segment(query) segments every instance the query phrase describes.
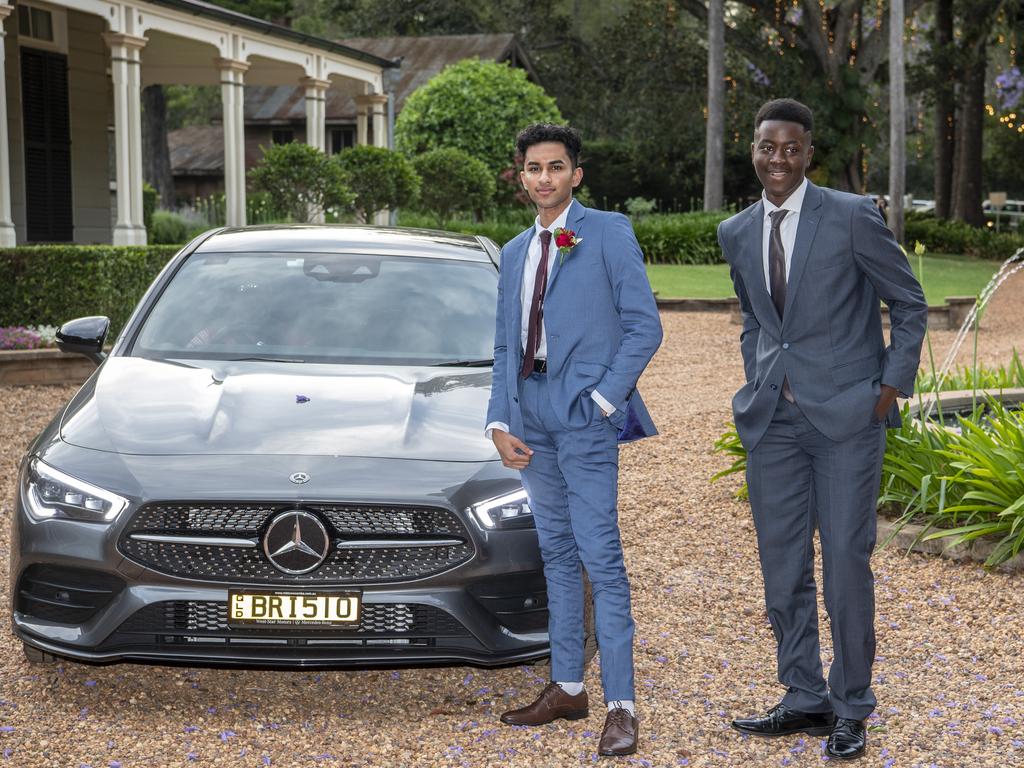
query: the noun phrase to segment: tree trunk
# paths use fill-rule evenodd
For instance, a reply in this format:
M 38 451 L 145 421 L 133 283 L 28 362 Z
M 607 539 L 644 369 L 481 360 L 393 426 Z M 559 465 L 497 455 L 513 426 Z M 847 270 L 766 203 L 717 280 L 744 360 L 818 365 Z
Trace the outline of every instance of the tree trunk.
M 143 158 L 143 175 L 145 180 L 157 190 L 161 208 L 173 208 L 175 204 L 175 192 L 170 163 L 166 124 L 166 103 L 163 85 L 151 85 L 142 89 L 143 118 L 142 126 Z
M 955 146 L 955 159 L 954 184 L 952 196 L 952 217 L 978 227 L 985 225 L 982 207 L 982 162 L 984 99 L 987 44 L 983 35 L 966 64 L 957 113 L 957 134 Z
M 724 170 L 725 91 L 724 54 L 724 0 L 710 0 L 708 12 L 708 69 L 707 73 L 708 99 L 708 115 L 706 131 L 705 181 L 704 188 L 704 211 L 720 211 L 723 206 Z
M 952 58 L 953 34 L 953 0 L 935 0 L 935 28 L 933 49 L 936 56 L 934 135 L 934 183 L 935 217 L 948 220 L 951 212 L 951 197 L 953 184 L 954 153 L 956 130 L 955 118 L 954 77 Z
M 889 112 L 890 128 L 889 190 L 888 223 L 898 242 L 904 242 L 904 208 L 906 149 L 906 110 L 904 56 L 904 17 L 903 0 L 890 0 L 890 28 L 889 75 L 890 108 Z

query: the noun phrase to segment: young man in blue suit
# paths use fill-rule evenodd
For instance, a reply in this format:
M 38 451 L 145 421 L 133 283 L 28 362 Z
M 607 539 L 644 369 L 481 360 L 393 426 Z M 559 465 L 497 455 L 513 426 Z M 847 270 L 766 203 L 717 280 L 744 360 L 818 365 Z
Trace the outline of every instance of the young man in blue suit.
M 927 318 L 925 297 L 903 253 L 871 199 L 815 186 L 804 177 L 813 155 L 811 110 L 797 101 L 782 99 L 766 103 L 756 115 L 751 159 L 764 191 L 761 201 L 719 225 L 719 238 L 742 311 L 741 351 L 747 382 L 732 399 L 736 428 L 748 453 L 747 478 L 758 543 L 769 620 L 777 640 L 778 680 L 788 689 L 781 702 L 764 715 L 732 721 L 734 729 L 756 736 L 779 736 L 800 732 L 828 737 L 826 751 L 832 758 L 858 758 L 865 750 L 864 720 L 877 704 L 870 685 L 875 650 L 873 577 L 869 562 L 876 540 L 876 509 L 887 424 L 899 424 L 896 395 L 912 395 Z M 813 560 L 815 527 L 819 529 L 824 573 L 824 596 L 832 631 L 834 657 L 826 686 L 820 655 Z M 888 346 L 881 329 L 880 299 L 890 307 L 891 328 Z
M 558 718 L 577 719 L 588 715 L 588 700 L 584 685 L 584 591 L 581 563 L 592 585 L 602 681 L 608 712 L 598 748 L 601 755 L 626 755 L 637 751 L 638 727 L 634 704 L 632 643 L 634 626 L 617 520 L 618 441 L 657 434 L 635 385 L 662 340 L 661 324 L 638 243 L 626 216 L 586 208 L 571 197 L 584 175 L 579 163 L 581 140 L 575 128 L 539 123 L 520 132 L 516 149 L 524 167 L 519 178 L 537 209 L 536 223 L 503 247 L 497 307 L 493 377 L 486 428 L 506 466 L 520 470 L 536 524 L 547 584 L 552 681 L 531 705 L 501 715 L 506 724 L 541 725 Z

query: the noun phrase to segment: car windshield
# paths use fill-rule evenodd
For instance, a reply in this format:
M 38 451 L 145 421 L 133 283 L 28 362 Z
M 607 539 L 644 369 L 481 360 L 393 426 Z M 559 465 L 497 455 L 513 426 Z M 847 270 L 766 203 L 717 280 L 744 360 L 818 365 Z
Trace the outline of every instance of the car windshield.
M 157 358 L 251 359 L 391 365 L 488 364 L 493 354 L 493 335 L 498 274 L 491 263 L 429 257 L 353 254 L 239 253 L 194 253 L 175 274 L 150 311 L 132 347 L 132 355 Z

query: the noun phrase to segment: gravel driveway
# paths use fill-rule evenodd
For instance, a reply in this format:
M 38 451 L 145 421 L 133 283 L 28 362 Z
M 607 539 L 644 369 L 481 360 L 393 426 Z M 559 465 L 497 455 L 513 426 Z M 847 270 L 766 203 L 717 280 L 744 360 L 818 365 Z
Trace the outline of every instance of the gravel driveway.
M 596 745 L 604 715 L 598 706 L 586 720 L 531 729 L 502 727 L 498 714 L 533 697 L 545 682 L 546 667 L 523 666 L 490 671 L 464 667 L 319 673 L 200 669 L 184 667 L 29 665 L 9 631 L 0 631 L 0 762 L 20 766 L 173 766 L 190 764 L 228 766 L 567 766 L 597 762 Z M 742 377 L 734 327 L 725 314 L 664 314 L 666 341 L 641 385 L 663 435 L 622 449 L 621 521 L 634 598 L 641 747 L 636 757 L 619 759 L 621 765 L 668 766 L 686 765 L 809 766 L 823 762 L 821 739 L 756 740 L 742 737 L 728 729 L 730 717 L 762 711 L 780 698 L 749 509 L 733 498 L 738 478 L 710 485 L 706 478 L 728 463 L 709 449 L 729 417 L 729 397 Z M 871 718 L 868 754 L 861 766 L 1024 766 L 1024 574 L 984 573 L 980 567 L 884 550 L 876 555 L 878 655 L 875 670 L 879 708 Z M 0 388 L 1 515 L 10 516 L 16 462 L 26 443 L 74 390 L 67 387 Z M 1019 321 L 1001 322 L 995 306 L 987 316 L 982 356 L 1004 363 L 1015 339 L 1020 347 Z M 1015 317 L 1024 297 L 1019 280 L 1015 296 L 997 297 Z M 6 522 L 0 535 L 0 563 L 6 563 L 10 542 Z M 592 696 L 601 690 L 595 665 L 586 677 Z M 952 333 L 934 335 L 937 356 L 944 352 Z M 6 616 L 11 602 L 6 580 L 1 603 Z M 826 664 L 832 650 L 823 636 Z

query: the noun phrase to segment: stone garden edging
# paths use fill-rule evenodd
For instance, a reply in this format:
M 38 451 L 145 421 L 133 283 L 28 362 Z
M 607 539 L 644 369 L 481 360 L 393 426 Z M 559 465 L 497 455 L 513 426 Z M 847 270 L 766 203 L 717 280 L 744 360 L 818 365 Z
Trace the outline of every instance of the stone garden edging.
M 995 548 L 995 542 L 983 539 L 977 539 L 972 542 L 950 546 L 942 539 L 927 541 L 917 540 L 924 530 L 924 526 L 912 523 L 906 524 L 896 533 L 897 526 L 894 521 L 879 517 L 877 524 L 877 538 L 880 543 L 891 539 L 886 546 L 905 552 L 909 550 L 925 554 L 937 555 L 959 562 L 972 561 L 982 565 Z M 1024 572 L 1024 551 L 1016 556 L 995 567 L 996 571 Z
M 724 298 L 655 298 L 659 310 L 679 312 L 729 312 L 733 323 L 737 324 L 741 323 L 738 299 L 734 297 Z M 957 329 L 962 325 L 975 302 L 975 296 L 953 296 L 946 298 L 945 304 L 929 306 L 928 325 L 934 330 Z M 888 307 L 882 306 L 883 323 L 888 324 Z
M 0 350 L 0 386 L 37 385 L 62 385 L 83 383 L 97 366 L 85 357 L 78 354 L 68 354 L 54 348 L 29 350 Z

